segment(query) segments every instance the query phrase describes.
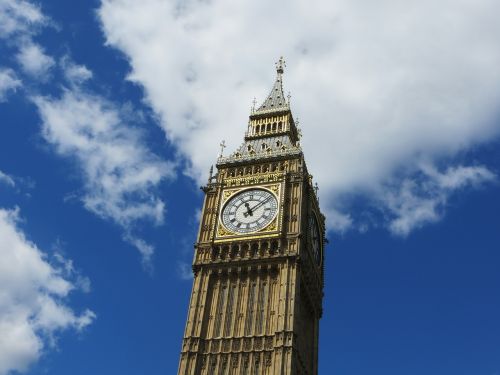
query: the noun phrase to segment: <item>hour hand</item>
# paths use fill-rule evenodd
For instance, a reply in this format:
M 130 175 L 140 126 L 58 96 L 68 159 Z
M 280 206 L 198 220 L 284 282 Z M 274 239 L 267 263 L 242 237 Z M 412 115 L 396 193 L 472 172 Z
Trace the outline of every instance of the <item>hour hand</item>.
M 253 213 L 248 202 L 246 202 L 245 205 L 246 209 L 247 207 L 247 212 L 244 213 L 245 218 L 246 217 L 250 215 L 251 216 L 253 216 Z

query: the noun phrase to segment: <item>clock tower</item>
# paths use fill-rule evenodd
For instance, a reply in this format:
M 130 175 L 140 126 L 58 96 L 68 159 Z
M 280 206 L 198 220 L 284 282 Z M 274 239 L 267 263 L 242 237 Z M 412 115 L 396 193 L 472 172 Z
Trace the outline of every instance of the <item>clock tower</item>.
M 306 165 L 300 143 L 300 132 L 290 110 L 289 98 L 284 98 L 282 84 L 284 62 L 282 58 L 276 64 L 277 77 L 270 94 L 260 106 L 252 109 L 243 143 L 235 152 L 226 157 L 221 154 L 216 164 L 217 173 L 211 172 L 206 186 L 202 187 L 205 197 L 193 262 L 194 279 L 178 370 L 179 375 L 217 374 L 238 375 L 312 375 L 318 373 L 318 349 L 319 323 L 322 313 L 325 220 L 320 211 L 317 193 Z

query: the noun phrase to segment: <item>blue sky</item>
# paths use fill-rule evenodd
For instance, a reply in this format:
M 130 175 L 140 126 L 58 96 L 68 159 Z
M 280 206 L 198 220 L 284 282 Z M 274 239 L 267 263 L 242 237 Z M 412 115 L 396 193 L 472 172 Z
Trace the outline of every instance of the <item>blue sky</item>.
M 0 374 L 173 374 L 176 370 L 191 286 L 190 265 L 203 196 L 200 188 L 217 156 L 221 139 L 227 141 L 229 154 L 241 143 L 253 98 L 264 99 L 274 80 L 274 63 L 282 53 L 286 58 L 285 89 L 291 91 L 293 114 L 299 118 L 308 167 L 320 186 L 320 200 L 329 224 L 324 309 L 320 337 L 320 373 L 325 374 L 427 374 L 500 375 L 500 229 L 499 152 L 500 115 L 500 27 L 496 19 L 500 6 L 493 1 L 437 1 L 401 2 L 318 1 L 314 6 L 302 1 L 275 2 L 218 0 L 213 2 L 148 0 L 42 1 L 0 0 Z

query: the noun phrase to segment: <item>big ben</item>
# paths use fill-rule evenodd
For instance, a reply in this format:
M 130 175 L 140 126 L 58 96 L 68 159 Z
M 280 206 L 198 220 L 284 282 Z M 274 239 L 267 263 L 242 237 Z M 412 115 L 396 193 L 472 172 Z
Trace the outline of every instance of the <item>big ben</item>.
M 284 97 L 282 82 L 285 61 L 281 58 L 276 64 L 276 80 L 269 95 L 258 108 L 252 108 L 243 143 L 236 151 L 225 157 L 221 155 L 217 161 L 215 174 L 211 170 L 207 185 L 202 187 L 205 195 L 193 263 L 194 278 L 178 371 L 179 375 L 217 374 L 238 375 L 312 375 L 318 373 L 318 351 L 319 323 L 322 313 L 325 232 L 324 217 L 320 211 L 316 188 L 308 171 L 300 144 L 300 132 L 292 115 L 289 98 Z

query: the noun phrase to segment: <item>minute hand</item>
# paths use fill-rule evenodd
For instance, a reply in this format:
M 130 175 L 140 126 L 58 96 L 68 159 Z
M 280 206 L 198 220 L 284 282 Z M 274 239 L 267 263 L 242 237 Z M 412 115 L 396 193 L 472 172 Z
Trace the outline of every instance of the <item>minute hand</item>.
M 273 196 L 269 196 L 269 197 L 265 199 L 265 200 L 258 203 L 258 204 L 251 208 L 250 209 L 251 212 L 254 212 L 254 210 L 260 207 L 269 201 L 272 197 Z

